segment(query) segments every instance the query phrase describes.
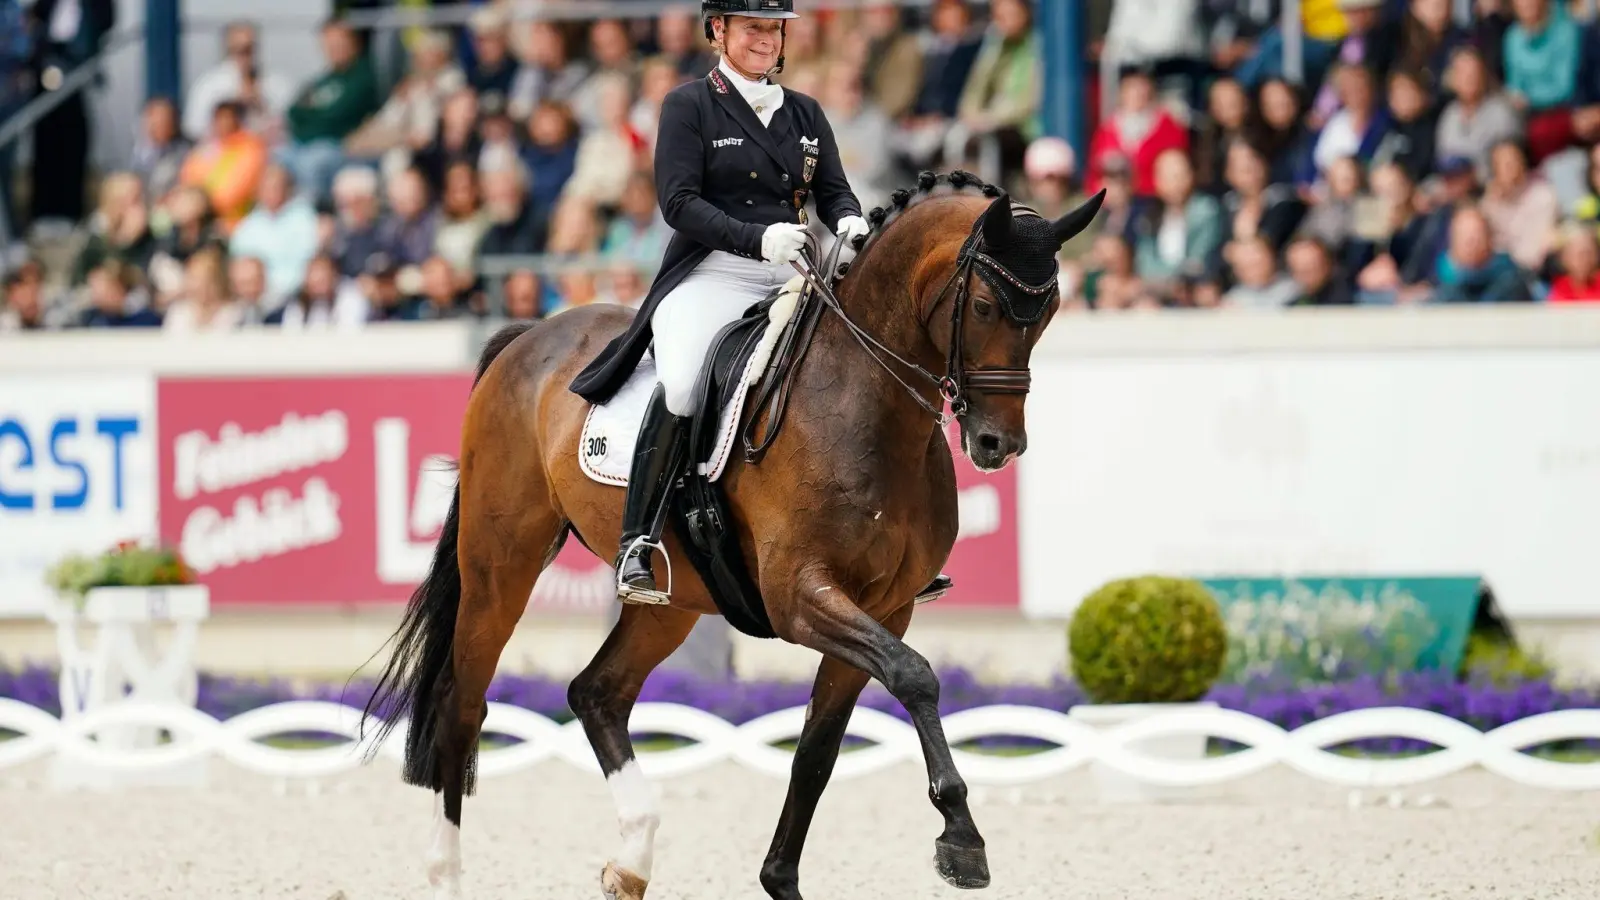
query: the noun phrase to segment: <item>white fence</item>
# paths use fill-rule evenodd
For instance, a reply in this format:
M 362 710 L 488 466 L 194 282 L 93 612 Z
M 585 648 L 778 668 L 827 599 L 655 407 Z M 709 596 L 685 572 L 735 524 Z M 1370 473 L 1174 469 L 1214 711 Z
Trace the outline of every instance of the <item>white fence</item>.
M 1556 790 L 1600 790 L 1600 764 L 1544 760 L 1519 751 L 1561 740 L 1600 739 L 1600 709 L 1547 712 L 1485 732 L 1438 713 L 1414 708 L 1372 708 L 1337 714 L 1289 731 L 1243 712 L 1204 706 L 1167 710 L 1115 728 L 1096 729 L 1054 710 L 1019 706 L 991 706 L 954 713 L 943 720 L 951 744 L 987 737 L 1026 737 L 1052 742 L 1056 748 L 1016 757 L 957 750 L 954 757 L 964 777 L 973 785 L 1014 785 L 1040 781 L 1092 764 L 1146 784 L 1170 787 L 1201 787 L 1240 779 L 1279 764 L 1326 783 L 1363 788 L 1393 787 L 1433 780 L 1475 766 L 1526 786 Z M 85 766 L 129 774 L 196 763 L 215 755 L 254 773 L 292 779 L 317 779 L 350 771 L 362 765 L 359 710 L 339 704 L 303 701 L 270 705 L 221 721 L 185 706 L 127 703 L 96 710 L 65 724 L 46 712 L 14 700 L 0 699 L 0 727 L 22 735 L 0 743 L 0 770 L 58 753 Z M 694 744 L 638 754 L 642 769 L 653 777 L 675 777 L 729 761 L 775 778 L 788 779 L 793 754 L 770 744 L 798 737 L 806 717 L 804 708 L 784 709 L 736 726 L 704 711 L 678 704 L 637 705 L 630 721 L 631 732 L 689 737 Z M 517 738 L 520 743 L 481 751 L 478 772 L 489 778 L 515 773 L 554 759 L 593 774 L 599 767 L 578 721 L 562 724 L 520 707 L 490 702 L 483 732 Z M 923 759 L 913 727 L 885 713 L 858 707 L 846 732 L 874 745 L 841 754 L 833 777 L 847 780 Z M 1217 737 L 1247 745 L 1249 749 L 1209 758 L 1179 760 L 1148 755 L 1135 746 L 1179 735 Z M 1438 752 L 1400 758 L 1354 758 L 1321 749 L 1357 740 L 1394 737 L 1420 739 L 1444 748 Z M 153 748 L 112 750 L 87 737 L 107 726 L 161 727 L 173 732 L 174 742 Z M 333 733 L 348 740 L 324 748 L 292 749 L 260 744 L 260 738 L 296 732 Z M 402 758 L 407 722 L 402 721 L 378 748 L 378 757 L 394 764 Z

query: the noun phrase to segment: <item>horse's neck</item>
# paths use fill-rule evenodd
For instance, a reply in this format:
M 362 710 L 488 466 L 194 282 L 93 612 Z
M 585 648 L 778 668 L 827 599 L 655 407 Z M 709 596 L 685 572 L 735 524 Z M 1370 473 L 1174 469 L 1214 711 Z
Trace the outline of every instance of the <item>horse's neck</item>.
M 938 425 L 935 416 L 916 402 L 907 386 L 931 403 L 943 406 L 936 385 L 870 343 L 865 348 L 837 314 L 824 310 L 806 359 L 807 381 L 829 405 L 830 417 L 843 418 L 851 433 L 871 437 L 892 459 L 921 458 L 907 451 L 925 447 Z M 929 341 L 915 311 L 909 274 L 885 271 L 893 266 L 881 264 L 856 270 L 838 288 L 840 308 L 863 331 L 905 361 L 915 363 L 936 376 L 942 374 L 943 360 Z

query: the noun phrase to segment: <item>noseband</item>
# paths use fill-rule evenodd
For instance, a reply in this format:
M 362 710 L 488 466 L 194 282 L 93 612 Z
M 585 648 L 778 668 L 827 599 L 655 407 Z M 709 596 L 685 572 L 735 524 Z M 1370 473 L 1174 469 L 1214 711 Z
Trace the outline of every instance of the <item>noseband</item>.
M 1031 387 L 1031 370 L 1026 367 L 966 367 L 964 357 L 964 312 L 970 298 L 972 275 L 982 277 L 997 291 L 1010 290 L 1043 300 L 1059 286 L 1052 255 L 1052 276 L 1041 286 L 1026 284 L 985 250 L 981 215 L 959 250 L 955 270 L 928 307 L 931 313 L 954 286 L 955 294 L 950 316 L 951 334 L 943 378 L 893 352 L 851 320 L 843 310 L 830 284 L 809 261 L 815 258 L 814 238 L 808 238 L 808 265 L 794 264 L 828 309 L 836 313 L 856 339 L 874 360 L 910 393 L 915 401 L 938 419 L 941 427 L 968 412 L 971 393 L 1026 395 Z M 935 386 L 943 400 L 949 403 L 952 412 L 948 415 L 897 374 L 879 354 L 879 350 Z M 842 240 L 836 242 L 824 269 L 830 274 L 835 271 Z M 1012 214 L 1038 215 L 1032 208 L 1012 201 Z

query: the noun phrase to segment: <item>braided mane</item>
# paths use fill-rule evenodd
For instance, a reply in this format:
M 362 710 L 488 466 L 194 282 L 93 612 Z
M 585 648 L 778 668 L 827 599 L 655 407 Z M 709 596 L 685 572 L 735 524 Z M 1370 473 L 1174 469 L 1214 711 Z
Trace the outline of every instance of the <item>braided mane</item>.
M 985 182 L 975 174 L 959 169 L 946 174 L 922 171 L 914 188 L 897 190 L 891 194 L 889 205 L 875 208 L 865 217 L 871 229 L 867 234 L 854 239 L 852 246 L 859 259 L 868 245 L 874 241 L 909 208 L 931 197 L 941 185 L 947 185 L 956 192 L 969 188 L 978 188 L 985 197 L 997 199 L 1003 192 L 1000 187 Z M 842 280 L 849 270 L 852 263 L 840 263 L 835 280 Z

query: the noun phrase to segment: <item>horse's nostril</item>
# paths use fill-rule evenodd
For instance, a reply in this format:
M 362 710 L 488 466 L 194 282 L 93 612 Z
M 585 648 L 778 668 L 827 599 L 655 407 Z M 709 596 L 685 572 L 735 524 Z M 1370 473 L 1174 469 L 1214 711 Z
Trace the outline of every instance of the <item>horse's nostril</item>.
M 1001 444 L 1001 440 L 999 436 L 991 433 L 984 433 L 979 436 L 979 444 L 981 449 L 987 452 L 998 452 Z

